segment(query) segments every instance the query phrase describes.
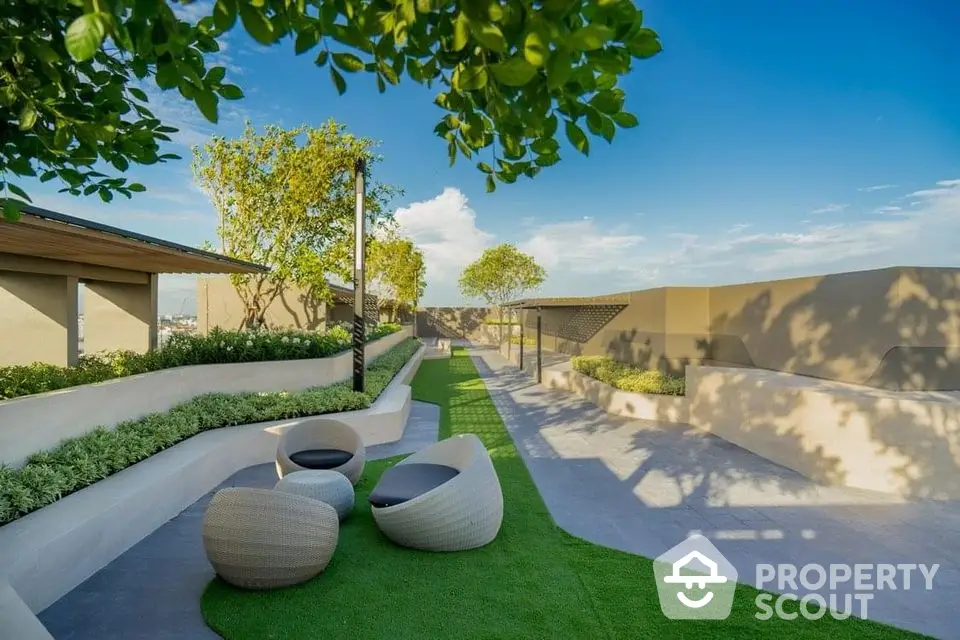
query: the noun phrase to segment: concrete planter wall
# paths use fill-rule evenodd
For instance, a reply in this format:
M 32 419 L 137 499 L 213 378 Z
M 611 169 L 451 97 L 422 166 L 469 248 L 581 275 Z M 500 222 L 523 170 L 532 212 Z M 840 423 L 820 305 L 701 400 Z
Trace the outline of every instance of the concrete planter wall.
M 688 366 L 687 389 L 690 400 L 689 423 L 823 484 L 839 485 L 889 493 L 909 499 L 960 499 L 960 395 L 955 392 L 891 391 L 757 369 Z
M 542 384 L 547 387 L 572 392 L 611 414 L 639 419 L 686 423 L 689 418 L 689 402 L 685 396 L 675 396 L 626 392 L 575 371 L 568 364 L 542 368 Z
M 0 528 L 0 637 L 21 640 L 48 640 L 52 637 L 34 616 L 236 472 L 251 465 L 274 462 L 280 434 L 302 420 L 291 420 L 223 428 L 201 433 L 133 466 Z M 367 446 L 398 440 L 402 435 L 411 406 L 410 381 L 418 369 L 425 350 L 421 348 L 397 375 L 369 410 L 324 415 L 354 426 Z
M 301 360 L 186 366 L 13 399 L 0 402 L 0 463 L 17 466 L 33 453 L 55 447 L 61 440 L 82 435 L 101 425 L 111 428 L 121 422 L 164 411 L 204 393 L 222 393 L 292 391 L 327 385 L 348 379 L 352 372 L 352 355 L 349 351 L 332 357 Z M 412 335 L 412 327 L 405 327 L 400 331 L 367 344 L 366 359 L 372 360 Z

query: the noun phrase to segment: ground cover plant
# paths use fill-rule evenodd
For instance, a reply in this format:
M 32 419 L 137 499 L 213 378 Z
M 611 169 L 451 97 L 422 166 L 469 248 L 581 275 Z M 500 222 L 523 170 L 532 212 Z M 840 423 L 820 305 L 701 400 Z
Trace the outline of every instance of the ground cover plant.
M 221 394 L 201 395 L 170 410 L 121 423 L 113 430 L 101 427 L 81 436 L 64 441 L 53 450 L 36 453 L 19 469 L 0 466 L 0 525 L 5 524 L 122 470 L 203 431 L 224 427 L 368 408 L 421 345 L 416 339 L 407 339 L 373 361 L 367 369 L 364 392 L 353 392 L 350 381 L 294 392 Z
M 839 621 L 832 618 L 760 621 L 754 618 L 757 589 L 739 585 L 731 617 L 723 621 L 680 622 L 668 620 L 661 614 L 651 560 L 591 544 L 565 533 L 555 525 L 470 358 L 458 348 L 450 359 L 425 361 L 413 381 L 414 398 L 440 406 L 440 438 L 462 433 L 476 433 L 491 453 L 505 496 L 504 524 L 498 538 L 485 548 L 457 553 L 422 552 L 394 546 L 376 529 L 366 498 L 381 473 L 398 459 L 369 462 L 357 490 L 357 508 L 342 524 L 336 553 L 324 573 L 303 585 L 274 591 L 253 592 L 236 589 L 215 578 L 202 596 L 202 610 L 208 625 L 228 640 L 351 638 L 403 640 L 479 638 L 544 639 L 642 638 L 724 640 L 728 638 L 877 639 L 919 637 L 907 632 L 856 618 Z
M 104 352 L 81 356 L 77 365 L 68 367 L 39 363 L 28 365 L 0 367 L 0 400 L 40 393 L 175 367 L 191 365 L 254 362 L 328 357 L 350 349 L 352 337 L 348 330 L 338 326 L 325 333 L 304 331 L 234 331 L 214 329 L 207 335 L 175 333 L 164 346 L 146 353 L 127 351 Z M 379 324 L 367 333 L 367 341 L 375 340 L 400 330 L 400 324 Z
M 621 390 L 631 392 L 670 395 L 685 395 L 685 379 L 681 376 L 673 376 L 657 370 L 646 369 L 619 362 L 611 358 L 603 356 L 579 356 L 571 358 L 571 363 L 574 370 Z

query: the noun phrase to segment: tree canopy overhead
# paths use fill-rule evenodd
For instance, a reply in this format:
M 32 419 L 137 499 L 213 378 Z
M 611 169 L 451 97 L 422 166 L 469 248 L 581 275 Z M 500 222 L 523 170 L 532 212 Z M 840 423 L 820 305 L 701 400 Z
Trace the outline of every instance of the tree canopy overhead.
M 491 192 L 498 182 L 512 183 L 522 175 L 531 177 L 560 160 L 560 140 L 566 138 L 580 153 L 589 154 L 591 135 L 612 142 L 617 128 L 635 127 L 638 118 L 625 110 L 625 93 L 616 84 L 631 68 L 634 59 L 650 58 L 662 49 L 656 32 L 644 26 L 642 14 L 630 0 L 214 0 L 210 15 L 194 23 L 179 18 L 165 0 L 22 0 L 0 3 L 0 168 L 7 217 L 16 217 L 20 201 L 30 197 L 17 183 L 18 177 L 39 176 L 42 181 L 58 179 L 72 195 L 97 193 L 105 200 L 145 189 L 103 172 L 108 167 L 122 173 L 131 164 L 151 164 L 177 158 L 159 148 L 176 130 L 153 115 L 139 83 L 152 81 L 162 90 L 176 90 L 211 122 L 218 120 L 219 101 L 242 98 L 241 88 L 226 81 L 226 68 L 206 65 L 204 55 L 219 50 L 217 37 L 239 27 L 264 46 L 292 38 L 297 55 L 310 55 L 343 95 L 350 74 L 370 74 L 381 92 L 404 78 L 439 90 L 434 102 L 445 111 L 434 131 L 445 140 L 451 165 L 460 155 L 475 161 Z

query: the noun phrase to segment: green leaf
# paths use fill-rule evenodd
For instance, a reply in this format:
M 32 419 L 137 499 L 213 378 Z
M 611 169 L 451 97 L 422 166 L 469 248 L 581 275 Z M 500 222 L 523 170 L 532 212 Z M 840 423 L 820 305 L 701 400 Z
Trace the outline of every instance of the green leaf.
M 162 89 L 169 89 L 177 87 L 180 83 L 181 75 L 176 67 L 172 62 L 158 63 L 155 79 L 157 85 Z
M 600 131 L 600 136 L 604 138 L 608 143 L 612 143 L 615 136 L 616 131 L 613 120 L 610 117 L 602 116 L 602 123 Z
M 475 66 L 466 68 L 458 67 L 454 72 L 451 79 L 452 87 L 458 91 L 469 91 L 481 89 L 487 85 L 488 81 L 488 75 L 486 69 L 481 66 Z
M 545 66 L 549 55 L 549 50 L 546 42 L 543 36 L 537 31 L 532 31 L 526 35 L 524 42 L 524 56 L 527 62 L 537 67 Z
M 561 18 L 571 11 L 575 4 L 579 4 L 579 0 L 543 0 L 542 6 L 545 13 L 556 18 Z
M 217 91 L 222 98 L 229 100 L 235 100 L 242 99 L 244 96 L 243 92 L 237 85 L 227 84 L 221 86 Z
M 215 25 L 218 30 L 222 32 L 229 31 L 234 26 L 237 16 L 237 0 L 217 0 L 214 6 L 213 16 Z
M 24 106 L 19 115 L 19 129 L 22 131 L 28 131 L 33 128 L 37 120 L 38 114 L 32 103 L 26 103 Z
M 639 123 L 637 118 L 634 114 L 627 112 L 620 112 L 611 116 L 613 121 L 622 128 L 631 128 L 636 127 Z
M 556 115 L 552 114 L 545 119 L 544 124 L 544 137 L 552 137 L 556 134 L 558 127 L 559 121 Z
M 266 17 L 266 15 L 245 0 L 239 0 L 239 14 L 243 25 L 245 29 L 254 39 L 262 44 L 268 45 L 273 43 L 275 35 L 274 26 L 272 22 Z
M 65 44 L 68 52 L 74 60 L 80 62 L 92 59 L 102 45 L 107 33 L 109 14 L 101 12 L 96 12 L 83 15 L 75 19 L 68 27 L 65 36 Z
M 452 51 L 460 51 L 464 49 L 468 43 L 470 30 L 469 25 L 469 20 L 465 13 L 461 12 L 454 21 L 453 26 L 454 28 L 452 46 Z
M 487 193 L 491 193 L 495 191 L 496 187 L 496 183 L 493 175 L 487 175 L 485 183 Z
M 494 52 L 501 53 L 506 50 L 507 44 L 502 32 L 498 26 L 489 23 L 479 24 L 475 22 L 469 22 L 470 31 L 474 38 L 485 48 Z
M 128 190 L 134 192 L 142 192 L 146 191 L 146 187 L 140 183 L 130 183 L 127 187 Z
M 662 51 L 662 46 L 655 31 L 648 28 L 641 28 L 627 44 L 628 49 L 631 55 L 636 58 L 644 59 L 652 57 Z
M 218 97 L 211 91 L 201 91 L 196 94 L 195 101 L 199 109 L 203 115 L 209 122 L 214 123 L 218 122 Z
M 529 147 L 536 153 L 542 155 L 555 153 L 559 148 L 559 144 L 552 138 L 543 138 L 534 141 Z
M 585 155 L 589 155 L 589 142 L 586 135 L 582 129 L 573 122 L 568 119 L 565 123 L 565 132 L 568 139 L 573 146 L 579 151 Z
M 205 80 L 208 85 L 213 85 L 221 83 L 225 76 L 227 68 L 220 66 L 210 68 L 205 77 Z
M 540 167 L 546 167 L 551 166 L 559 162 L 560 158 L 559 154 L 553 153 L 555 154 L 548 154 L 542 155 L 537 157 L 535 161 L 536 165 Z
M 599 91 L 604 91 L 609 90 L 615 87 L 618 80 L 617 74 L 604 72 L 599 75 L 596 80 L 596 89 Z
M 386 84 L 383 78 L 382 74 L 378 73 L 376 77 L 376 82 L 377 88 L 379 93 L 385 93 L 386 89 Z
M 353 73 L 354 72 L 362 71 L 365 66 L 362 60 L 354 54 L 344 52 L 332 54 L 333 61 L 336 66 L 345 71 Z
M 477 168 L 484 173 L 489 174 L 493 173 L 493 169 L 488 163 L 482 162 L 478 162 Z
M 100 197 L 104 202 L 108 202 L 112 201 L 113 197 L 113 193 L 108 189 L 104 188 L 100 188 L 98 192 Z
M 591 51 L 602 48 L 604 44 L 613 38 L 615 34 L 612 28 L 601 25 L 590 24 L 576 31 L 567 39 L 567 44 L 575 50 L 584 51 Z
M 338 72 L 334 66 L 329 66 L 330 73 L 339 95 L 343 95 L 346 90 L 346 83 L 343 75 Z
M 4 219 L 11 223 L 20 220 L 22 207 L 24 203 L 18 200 L 10 198 L 4 200 L 3 212 Z
M 318 43 L 319 39 L 319 34 L 316 28 L 312 27 L 307 27 L 298 33 L 295 43 L 295 55 L 300 55 L 308 51 Z
M 23 189 L 16 185 L 11 183 L 7 183 L 7 188 L 15 194 L 24 200 L 28 202 L 33 202 L 28 195 Z
M 148 102 L 148 96 L 144 91 L 140 89 L 132 86 L 129 90 L 132 96 L 137 99 L 143 102 Z
M 318 55 L 315 60 L 315 64 L 321 67 L 327 64 L 329 56 L 329 52 L 326 50 L 322 50 Z
M 601 112 L 607 114 L 615 114 L 621 111 L 623 104 L 623 94 L 615 91 L 608 90 L 598 92 L 590 99 L 589 104 Z
M 570 51 L 565 48 L 558 48 L 552 54 L 546 69 L 547 77 L 547 85 L 550 90 L 555 90 L 563 87 L 569 79 L 572 73 L 572 63 Z
M 496 80 L 503 85 L 518 87 L 528 84 L 534 77 L 537 73 L 537 68 L 529 63 L 524 57 L 516 56 L 505 61 L 491 66 L 491 70 Z

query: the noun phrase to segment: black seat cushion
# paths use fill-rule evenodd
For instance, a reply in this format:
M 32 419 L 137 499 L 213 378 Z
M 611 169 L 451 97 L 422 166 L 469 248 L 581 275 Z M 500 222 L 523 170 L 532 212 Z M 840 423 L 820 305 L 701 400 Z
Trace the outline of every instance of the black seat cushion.
M 333 469 L 341 466 L 353 458 L 353 453 L 335 449 L 310 449 L 293 453 L 289 457 L 292 462 L 301 467 L 309 469 Z
M 458 470 L 448 466 L 435 464 L 421 463 L 410 463 L 397 465 L 386 470 L 382 475 L 378 483 L 369 496 L 369 502 L 373 507 L 380 508 L 392 506 L 403 503 L 417 497 L 445 483 L 459 474 Z

